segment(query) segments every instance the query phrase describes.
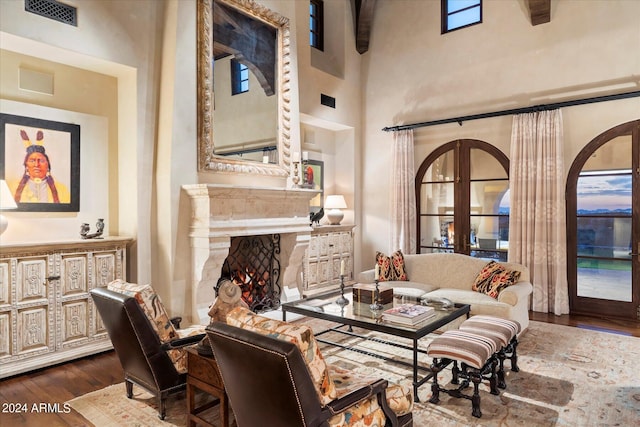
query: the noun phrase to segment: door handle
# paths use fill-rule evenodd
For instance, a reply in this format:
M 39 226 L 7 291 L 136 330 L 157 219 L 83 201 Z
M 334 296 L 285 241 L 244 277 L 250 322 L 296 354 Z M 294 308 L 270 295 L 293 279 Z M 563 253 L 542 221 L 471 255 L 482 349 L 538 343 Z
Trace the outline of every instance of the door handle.
M 471 245 L 468 238 L 466 234 L 463 237 L 463 249 L 466 250 L 471 248 Z

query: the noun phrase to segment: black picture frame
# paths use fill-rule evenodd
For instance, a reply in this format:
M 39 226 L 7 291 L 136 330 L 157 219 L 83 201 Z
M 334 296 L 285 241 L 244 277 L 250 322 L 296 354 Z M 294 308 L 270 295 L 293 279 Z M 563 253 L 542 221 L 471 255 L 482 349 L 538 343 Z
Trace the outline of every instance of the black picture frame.
M 80 202 L 80 125 L 29 117 L 0 113 L 0 177 L 6 181 L 14 197 L 19 195 L 17 211 L 36 212 L 79 212 Z M 31 154 L 27 147 L 39 145 L 44 148 L 36 150 L 44 156 L 49 166 L 50 178 L 30 180 L 26 161 Z M 38 182 L 46 181 L 42 196 L 48 200 L 42 202 L 32 190 Z
M 302 188 L 306 188 L 320 190 L 320 193 L 310 200 L 310 213 L 316 213 L 323 207 L 324 197 L 324 162 L 317 160 L 308 160 L 302 163 Z M 310 169 L 311 174 L 308 173 Z

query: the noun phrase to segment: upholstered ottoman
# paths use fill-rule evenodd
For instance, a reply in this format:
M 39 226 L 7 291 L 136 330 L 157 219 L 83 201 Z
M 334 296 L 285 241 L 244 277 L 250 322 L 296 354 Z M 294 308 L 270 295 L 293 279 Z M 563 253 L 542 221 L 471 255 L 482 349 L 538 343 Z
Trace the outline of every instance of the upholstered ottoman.
M 493 339 L 496 343 L 497 351 L 496 355 L 499 361 L 499 365 L 497 373 L 498 383 L 498 387 L 502 388 L 506 388 L 504 369 L 504 363 L 505 359 L 509 358 L 511 365 L 511 369 L 514 373 L 519 371 L 517 364 L 517 336 L 521 330 L 519 323 L 515 321 L 487 315 L 476 315 L 464 321 L 459 327 L 460 330 L 470 332 Z
M 493 339 L 466 331 L 450 330 L 435 338 L 429 345 L 427 349 L 428 356 L 432 357 L 431 372 L 433 373 L 432 394 L 430 402 L 435 404 L 439 402 L 439 393 L 444 392 L 453 397 L 472 400 L 472 415 L 479 418 L 482 414 L 480 408 L 479 385 L 484 378 L 489 381 L 491 394 L 499 395 L 495 371 L 497 360 L 495 355 L 497 348 Z M 464 379 L 457 389 L 446 389 L 438 384 L 438 373 L 452 363 L 452 384 L 459 384 L 459 378 Z M 464 395 L 461 391 L 468 386 L 470 381 L 473 383 L 474 390 L 472 396 Z

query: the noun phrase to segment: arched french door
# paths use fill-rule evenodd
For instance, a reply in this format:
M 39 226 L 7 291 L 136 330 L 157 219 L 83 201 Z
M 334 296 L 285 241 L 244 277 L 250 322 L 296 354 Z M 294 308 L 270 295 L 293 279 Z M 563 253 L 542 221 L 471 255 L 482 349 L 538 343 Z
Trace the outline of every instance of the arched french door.
M 640 119 L 611 128 L 594 139 L 578 154 L 568 174 L 566 191 L 567 209 L 567 256 L 570 308 L 572 313 L 640 319 Z
M 416 199 L 418 208 L 417 231 L 419 240 L 418 253 L 453 252 L 467 254 L 472 256 L 506 261 L 508 248 L 509 202 L 509 162 L 507 157 L 497 148 L 485 142 L 471 139 L 463 139 L 447 143 L 432 152 L 422 163 L 416 175 Z

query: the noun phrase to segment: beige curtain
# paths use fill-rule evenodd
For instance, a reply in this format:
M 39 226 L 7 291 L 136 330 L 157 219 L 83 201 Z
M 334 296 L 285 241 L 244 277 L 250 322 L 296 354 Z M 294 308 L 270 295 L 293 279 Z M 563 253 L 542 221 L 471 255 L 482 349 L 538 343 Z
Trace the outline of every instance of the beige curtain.
M 390 199 L 391 205 L 391 251 L 400 249 L 406 254 L 412 254 L 416 252 L 416 209 L 415 184 L 414 147 L 413 130 L 402 130 L 393 132 L 393 153 L 392 176 L 391 195 Z
M 532 310 L 539 312 L 551 312 L 557 315 L 569 313 L 566 255 L 566 222 L 565 213 L 562 115 L 560 109 L 559 110 L 514 115 L 511 142 L 510 183 L 511 200 L 509 231 L 509 261 L 523 264 L 529 267 L 533 286 Z

